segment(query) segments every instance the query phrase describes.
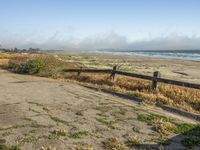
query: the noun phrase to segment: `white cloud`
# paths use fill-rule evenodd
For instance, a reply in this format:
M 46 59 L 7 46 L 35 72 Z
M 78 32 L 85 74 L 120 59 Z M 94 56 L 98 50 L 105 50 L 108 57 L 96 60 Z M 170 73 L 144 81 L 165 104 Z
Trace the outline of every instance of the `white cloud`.
M 196 49 L 200 49 L 200 37 L 198 37 L 192 36 L 192 37 L 181 35 L 175 35 L 173 34 L 166 37 L 158 38 L 156 38 L 151 40 L 145 41 L 134 42 L 128 46 L 130 47 L 128 48 L 132 48 L 140 50 L 142 49 L 145 50 L 185 50 Z
M 84 38 L 79 38 L 73 35 L 57 31 L 50 36 L 46 37 L 41 34 L 34 34 L 34 36 L 30 36 L 10 35 L 12 34 L 0 38 L 0 44 L 4 47 L 11 48 L 15 47 L 22 48 L 29 48 L 29 47 L 45 49 L 53 49 L 76 50 L 87 50 L 104 49 L 108 48 L 111 49 L 115 49 L 146 50 L 163 50 L 195 49 L 200 49 L 200 37 L 196 36 L 191 36 L 172 34 L 165 37 L 136 41 L 132 41 L 128 40 L 128 37 L 120 35 L 115 32 L 111 31 L 108 32 L 95 34 Z

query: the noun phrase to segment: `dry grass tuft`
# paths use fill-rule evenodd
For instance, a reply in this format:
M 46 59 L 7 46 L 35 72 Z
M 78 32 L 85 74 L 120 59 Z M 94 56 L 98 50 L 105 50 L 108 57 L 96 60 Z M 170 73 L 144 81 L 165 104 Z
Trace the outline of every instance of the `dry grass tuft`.
M 143 140 L 140 138 L 136 136 L 132 137 L 129 137 L 127 141 L 126 142 L 127 146 L 131 147 L 143 144 Z
M 124 146 L 126 145 L 120 142 L 115 138 L 110 138 L 106 139 L 106 140 L 102 142 L 103 146 L 104 149 L 107 150 L 128 150 L 128 147 Z
M 66 136 L 67 132 L 65 129 L 57 129 L 53 131 L 52 134 L 55 134 L 57 136 Z
M 173 123 L 169 122 L 163 121 L 163 119 L 161 119 L 154 122 L 154 128 L 156 132 L 157 130 L 157 132 L 162 134 L 165 135 L 169 135 L 173 132 L 176 127 Z
M 57 150 L 57 148 L 55 147 L 48 146 L 50 147 L 43 147 L 39 150 Z
M 85 144 L 77 144 L 79 145 L 74 145 L 72 149 L 73 150 L 94 150 L 92 146 Z

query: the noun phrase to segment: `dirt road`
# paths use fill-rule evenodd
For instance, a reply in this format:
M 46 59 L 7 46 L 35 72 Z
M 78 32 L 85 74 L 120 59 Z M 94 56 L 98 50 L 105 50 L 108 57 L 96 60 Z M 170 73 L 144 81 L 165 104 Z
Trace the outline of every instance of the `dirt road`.
M 105 149 L 105 142 L 107 138 L 117 138 L 119 142 L 124 143 L 128 137 L 136 137 L 142 141 L 141 144 L 153 145 L 155 146 L 160 137 L 158 133 L 152 129 L 152 126 L 145 122 L 138 121 L 138 115 L 145 114 L 158 113 L 162 115 L 169 115 L 187 122 L 193 122 L 190 120 L 179 117 L 165 112 L 157 108 L 150 108 L 132 101 L 126 100 L 100 91 L 96 91 L 71 83 L 63 81 L 58 81 L 51 79 L 29 76 L 13 74 L 3 70 L 0 70 L 0 144 L 9 145 L 17 145 L 24 150 L 35 150 L 50 146 L 55 147 L 59 150 L 66 149 L 70 149 L 78 147 L 93 148 L 98 150 Z M 174 149 L 173 147 L 183 148 L 180 142 L 181 137 L 173 138 L 178 136 L 174 134 L 169 134 L 166 138 L 172 139 L 168 148 Z M 138 149 L 136 147 L 131 149 Z

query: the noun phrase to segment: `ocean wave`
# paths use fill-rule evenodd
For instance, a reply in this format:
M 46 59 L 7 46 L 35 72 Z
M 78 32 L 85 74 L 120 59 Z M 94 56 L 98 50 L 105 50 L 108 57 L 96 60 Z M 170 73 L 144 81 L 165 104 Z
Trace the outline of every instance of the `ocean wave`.
M 111 54 L 116 55 L 120 55 L 124 56 L 122 55 L 135 56 L 145 56 L 150 57 L 163 58 L 178 59 L 187 60 L 200 61 L 200 50 L 186 50 L 188 51 L 184 50 L 182 51 L 178 50 L 170 51 L 172 50 L 168 51 L 169 50 L 165 51 L 164 50 L 162 51 L 155 51 L 157 50 L 151 51 L 109 51 L 103 50 L 105 51 L 96 51 L 98 52 Z

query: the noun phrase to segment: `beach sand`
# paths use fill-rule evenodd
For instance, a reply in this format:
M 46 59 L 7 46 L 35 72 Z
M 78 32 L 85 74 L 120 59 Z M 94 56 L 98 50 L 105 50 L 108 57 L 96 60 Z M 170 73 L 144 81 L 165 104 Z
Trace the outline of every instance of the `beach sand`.
M 184 60 L 173 59 L 155 58 L 150 57 L 132 56 L 123 56 L 107 54 L 87 53 L 78 53 L 80 54 L 74 53 L 67 54 L 63 56 L 63 54 L 59 55 L 63 61 L 64 60 L 70 62 L 74 62 L 84 67 L 95 68 L 111 68 L 115 65 L 119 66 L 119 70 L 121 70 L 131 72 L 148 75 L 153 75 L 154 70 L 155 71 L 159 71 L 160 72 L 162 77 L 165 78 L 182 81 L 196 83 L 200 84 L 200 62 L 196 61 Z

